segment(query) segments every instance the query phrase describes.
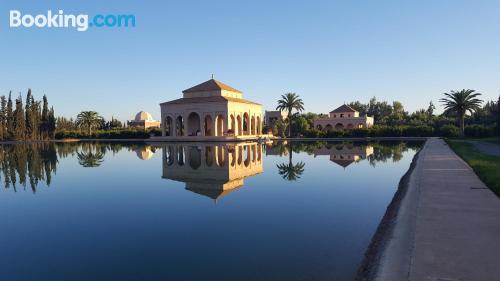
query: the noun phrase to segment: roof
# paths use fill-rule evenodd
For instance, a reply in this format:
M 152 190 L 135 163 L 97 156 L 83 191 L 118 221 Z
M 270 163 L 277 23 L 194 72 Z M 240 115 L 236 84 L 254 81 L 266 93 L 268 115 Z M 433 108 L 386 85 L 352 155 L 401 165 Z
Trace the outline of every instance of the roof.
M 338 160 L 340 159 L 332 160 L 333 159 L 329 160 L 345 168 L 354 162 L 354 160 Z
M 345 112 L 358 112 L 355 110 L 351 107 L 345 104 L 343 104 L 343 105 L 330 112 L 330 113 Z
M 241 93 L 242 92 L 229 86 L 219 81 L 212 79 L 211 79 L 207 81 L 190 88 L 183 91 L 183 93 L 203 92 L 208 91 L 213 91 L 224 90 Z
M 134 121 L 152 121 L 153 119 L 152 115 L 150 113 L 143 111 L 141 111 L 136 114 Z
M 185 98 L 181 98 L 174 100 L 166 102 L 161 103 L 161 105 L 166 104 L 181 104 L 196 103 L 200 103 L 221 102 L 237 102 L 249 104 L 260 105 L 259 103 L 252 102 L 244 99 L 222 96 L 212 96 L 208 97 L 201 97 Z

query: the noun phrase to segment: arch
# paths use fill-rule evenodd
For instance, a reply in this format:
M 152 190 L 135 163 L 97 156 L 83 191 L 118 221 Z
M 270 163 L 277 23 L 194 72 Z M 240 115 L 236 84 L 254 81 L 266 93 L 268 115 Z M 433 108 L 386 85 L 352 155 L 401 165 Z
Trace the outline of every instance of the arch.
M 358 128 L 364 128 L 365 126 L 365 124 L 363 123 L 359 123 L 358 126 Z
M 176 119 L 176 136 L 183 136 L 184 134 L 184 119 L 180 114 Z
M 316 129 L 321 130 L 323 129 L 322 125 L 320 124 L 319 123 L 316 127 Z
M 173 134 L 173 121 L 171 117 L 169 116 L 168 115 L 165 119 L 164 123 L 165 135 L 166 136 L 172 136 Z
M 243 116 L 243 126 L 242 124 L 243 130 L 243 135 L 249 135 L 250 131 L 249 133 L 249 116 L 247 112 L 245 112 Z
M 183 166 L 185 162 L 184 162 L 185 157 L 184 148 L 183 146 L 179 146 L 178 148 L 177 146 L 177 151 L 176 160 L 178 161 L 176 161 L 179 166 Z
M 344 127 L 345 126 L 341 123 L 337 123 L 335 126 L 336 129 L 343 129 Z
M 230 150 L 228 149 L 229 152 L 231 156 L 231 167 L 234 167 L 236 163 L 236 150 L 234 149 Z
M 257 150 L 256 146 L 258 145 L 253 145 L 251 146 L 252 154 L 252 162 L 255 163 L 256 161 L 257 156 L 256 152 L 257 154 Z
M 199 149 L 195 146 L 190 146 L 188 150 L 188 158 L 190 167 L 195 170 L 199 168 L 201 165 L 201 150 Z
M 325 131 L 329 131 L 333 129 L 332 125 L 331 124 L 327 124 L 324 129 Z
M 225 165 L 226 160 L 225 159 L 225 149 L 223 145 L 219 146 L 217 146 L 215 147 L 216 157 L 216 162 L 217 166 L 222 167 L 226 166 Z
M 354 127 L 354 125 L 350 123 L 347 125 L 348 130 L 349 129 L 353 129 Z
M 231 129 L 233 134 L 236 135 L 236 129 L 235 124 L 236 126 L 235 118 L 233 114 L 231 114 L 230 117 L 230 129 Z
M 207 166 L 210 167 L 212 166 L 214 160 L 212 146 L 206 146 L 205 149 L 205 161 Z
M 250 129 L 251 133 L 249 134 L 254 135 L 256 134 L 256 130 L 255 126 L 256 126 L 255 120 L 255 116 L 252 116 L 251 119 L 250 126 L 251 124 Z
M 237 146 L 238 152 L 238 157 L 237 162 L 239 167 L 242 163 L 243 154 L 243 150 L 241 146 L 239 146 L 238 148 Z
M 222 114 L 218 114 L 216 118 L 216 136 L 223 136 L 224 134 L 224 116 Z
M 255 125 L 257 125 L 256 130 L 257 128 L 257 132 L 255 132 L 259 135 L 262 134 L 261 124 L 261 120 L 260 116 L 257 116 L 256 121 L 257 124 Z
M 257 144 L 257 158 L 258 162 L 261 162 L 262 152 L 262 146 L 261 144 Z
M 200 135 L 201 132 L 200 117 L 197 112 L 191 112 L 188 117 L 187 123 L 188 125 L 188 130 L 187 135 L 190 136 L 196 136 Z
M 237 118 L 237 127 L 238 125 L 237 131 L 237 135 L 243 135 L 242 126 L 242 119 L 240 115 L 238 115 Z
M 213 126 L 213 121 L 211 115 L 206 115 L 204 119 L 204 135 L 207 136 L 213 136 L 214 131 Z

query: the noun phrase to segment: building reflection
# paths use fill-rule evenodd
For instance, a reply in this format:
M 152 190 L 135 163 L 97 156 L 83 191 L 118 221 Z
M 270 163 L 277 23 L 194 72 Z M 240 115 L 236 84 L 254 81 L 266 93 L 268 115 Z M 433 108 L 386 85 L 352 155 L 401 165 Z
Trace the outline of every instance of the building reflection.
M 162 150 L 163 165 L 163 178 L 184 182 L 187 190 L 203 195 L 216 200 L 243 186 L 245 177 L 252 176 L 263 172 L 262 153 L 262 145 L 255 143 L 232 143 L 215 145 L 214 144 L 178 145 L 165 144 L 161 146 Z
M 319 156 L 329 156 L 330 160 L 331 161 L 345 168 L 354 162 L 358 162 L 368 157 L 374 153 L 374 148 L 370 145 L 357 145 L 350 143 L 341 143 L 335 144 L 325 145 L 321 147 L 314 150 L 314 157 Z
M 142 160 L 149 160 L 153 157 L 155 153 L 155 149 L 148 145 L 144 146 L 142 146 L 136 149 L 135 150 L 137 157 Z

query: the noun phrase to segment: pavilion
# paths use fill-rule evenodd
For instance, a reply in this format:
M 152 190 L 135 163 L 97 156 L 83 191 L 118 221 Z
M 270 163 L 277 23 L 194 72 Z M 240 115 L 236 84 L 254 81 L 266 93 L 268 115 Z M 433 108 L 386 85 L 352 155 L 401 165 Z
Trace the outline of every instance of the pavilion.
M 254 140 L 262 136 L 262 108 L 260 104 L 244 99 L 241 92 L 217 80 L 211 79 L 207 81 L 183 91 L 183 97 L 178 99 L 161 103 L 162 137 L 157 137 L 156 140 L 187 141 L 209 141 L 214 140 L 218 141 L 245 140 Z

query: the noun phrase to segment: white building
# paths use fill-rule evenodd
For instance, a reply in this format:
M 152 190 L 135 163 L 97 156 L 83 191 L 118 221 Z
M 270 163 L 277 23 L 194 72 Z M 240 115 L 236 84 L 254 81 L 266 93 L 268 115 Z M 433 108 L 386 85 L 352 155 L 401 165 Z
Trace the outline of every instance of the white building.
M 334 128 L 339 129 L 367 128 L 373 127 L 374 122 L 373 117 L 365 116 L 359 116 L 359 112 L 347 105 L 345 104 L 330 112 L 328 117 L 324 118 L 319 118 L 314 121 L 314 127 L 321 130 L 330 130 Z

